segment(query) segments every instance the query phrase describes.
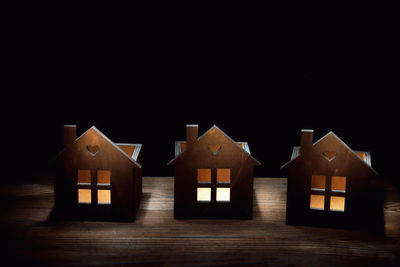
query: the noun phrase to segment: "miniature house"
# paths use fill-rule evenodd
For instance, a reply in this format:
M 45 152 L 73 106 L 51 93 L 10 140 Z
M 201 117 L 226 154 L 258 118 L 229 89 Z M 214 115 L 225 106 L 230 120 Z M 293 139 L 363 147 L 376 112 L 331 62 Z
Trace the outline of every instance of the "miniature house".
M 239 218 L 248 219 L 252 218 L 253 194 L 253 167 L 261 164 L 251 156 L 248 144 L 247 142 L 235 142 L 220 129 L 216 126 L 212 127 L 205 133 L 198 138 L 198 125 L 187 125 L 186 130 L 186 141 L 181 141 L 175 142 L 175 158 L 171 160 L 168 164 L 174 166 L 175 187 L 174 194 L 174 214 L 175 218 Z
M 301 146 L 293 148 L 291 160 L 281 167 L 287 174 L 288 179 L 287 188 L 287 213 L 286 221 L 290 224 L 324 224 L 336 226 L 344 226 L 359 223 L 370 210 L 369 201 L 370 183 L 371 177 L 377 175 L 376 171 L 371 167 L 371 157 L 370 152 L 354 151 L 350 148 L 332 132 L 330 132 L 313 144 L 313 130 L 301 130 Z
M 64 130 L 64 148 L 58 156 L 55 183 L 55 214 L 71 216 L 75 218 L 88 218 L 112 220 L 134 220 L 138 209 L 142 193 L 142 172 L 141 168 L 142 158 L 141 144 L 125 144 L 114 143 L 93 126 L 76 139 L 76 125 L 65 125 Z

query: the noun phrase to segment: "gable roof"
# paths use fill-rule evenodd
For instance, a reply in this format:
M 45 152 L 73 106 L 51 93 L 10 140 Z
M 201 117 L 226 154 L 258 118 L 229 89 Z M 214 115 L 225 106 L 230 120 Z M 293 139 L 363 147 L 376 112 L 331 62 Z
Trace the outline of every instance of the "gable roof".
M 118 151 L 124 156 L 126 157 L 139 168 L 141 168 L 141 164 L 139 164 L 136 160 L 142 145 L 140 144 L 129 144 L 123 143 L 125 144 L 117 144 L 112 141 L 98 129 L 94 126 L 90 128 L 82 134 L 77 138 L 76 137 L 75 142 L 86 134 L 91 130 L 95 131 Z M 122 147 L 125 146 L 130 147 L 134 146 L 134 148 L 131 155 L 128 154 L 128 149 L 123 149 Z M 64 151 L 65 147 L 61 152 L 60 154 Z
M 363 160 L 360 156 L 345 143 L 335 134 L 331 131 L 325 135 L 317 141 L 313 143 L 313 147 L 324 139 L 328 136 L 331 135 L 335 138 L 345 147 L 352 153 L 368 168 L 375 174 L 378 175 L 378 172 L 374 170 L 371 166 L 370 156 L 368 156 L 368 160 L 367 161 Z M 294 147 L 294 151 L 293 149 L 291 160 L 290 160 L 286 163 L 283 165 L 282 165 L 280 169 L 283 169 L 290 165 L 291 163 L 300 157 L 300 154 L 298 153 L 295 154 L 295 152 L 296 148 L 297 148 L 297 152 L 298 151 L 300 147 L 299 147 Z
M 197 139 L 198 141 L 200 140 L 210 132 L 211 130 L 216 129 L 221 132 L 224 136 L 226 136 L 228 140 L 229 140 L 240 149 L 246 153 L 255 163 L 257 165 L 261 165 L 261 163 L 253 157 L 250 153 L 250 151 L 247 144 L 246 142 L 236 142 L 218 127 L 219 126 L 214 125 Z M 178 158 L 187 151 L 186 149 L 179 153 L 176 153 L 179 151 L 175 151 L 175 156 L 172 160 L 167 163 L 167 165 L 172 165 L 175 161 Z M 244 143 L 247 145 L 244 145 L 242 146 L 237 143 Z

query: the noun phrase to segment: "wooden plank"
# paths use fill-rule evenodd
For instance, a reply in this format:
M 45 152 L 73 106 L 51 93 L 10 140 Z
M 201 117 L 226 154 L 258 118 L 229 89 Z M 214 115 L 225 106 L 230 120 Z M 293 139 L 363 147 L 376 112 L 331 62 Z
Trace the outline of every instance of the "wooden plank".
M 386 192 L 384 209 L 385 227 L 385 234 L 353 230 L 336 229 L 317 227 L 285 225 L 286 192 L 286 178 L 255 178 L 254 215 L 253 220 L 173 220 L 173 179 L 169 177 L 145 177 L 143 181 L 143 197 L 136 222 L 57 221 L 47 220 L 53 206 L 53 186 L 44 184 L 3 185 L 0 189 L 0 231 L 3 259 L 15 264 L 60 265 L 109 265 L 120 264 L 162 266 L 197 265 L 231 265 L 235 264 L 255 266 L 364 266 L 395 265 L 400 263 L 400 196 L 396 188 L 387 181 L 382 181 Z

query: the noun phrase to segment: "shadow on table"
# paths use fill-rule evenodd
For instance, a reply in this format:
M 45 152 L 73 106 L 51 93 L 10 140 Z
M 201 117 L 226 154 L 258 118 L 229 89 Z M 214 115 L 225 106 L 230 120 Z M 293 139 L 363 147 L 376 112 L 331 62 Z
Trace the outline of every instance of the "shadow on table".
M 43 223 L 46 224 L 63 221 L 98 221 L 121 222 L 132 222 L 136 221 L 145 215 L 147 209 L 142 206 L 147 205 L 152 194 L 147 192 L 142 194 L 141 202 L 138 209 L 135 214 L 135 218 L 123 218 L 120 214 L 116 214 L 113 210 L 109 209 L 100 208 L 97 212 L 92 212 L 92 211 L 85 213 L 85 211 L 77 211 L 73 209 L 62 209 L 54 207 L 47 218 Z

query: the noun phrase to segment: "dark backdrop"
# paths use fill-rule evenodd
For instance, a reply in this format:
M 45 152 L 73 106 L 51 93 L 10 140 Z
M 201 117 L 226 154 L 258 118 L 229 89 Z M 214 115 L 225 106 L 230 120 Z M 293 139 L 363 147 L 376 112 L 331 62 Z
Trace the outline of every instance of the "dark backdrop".
M 11 32 L 10 53 L 12 59 L 9 64 L 11 82 L 7 86 L 3 101 L 3 132 L 7 132 L 6 145 L 11 145 L 8 167 L 19 177 L 51 174 L 50 166 L 62 146 L 64 124 L 77 124 L 79 135 L 94 125 L 115 142 L 142 143 L 144 151 L 143 175 L 148 176 L 172 176 L 172 169 L 165 165 L 174 155 L 174 140 L 185 140 L 185 124 L 199 124 L 199 135 L 215 124 L 235 140 L 249 142 L 252 155 L 264 165 L 255 169 L 258 177 L 278 177 L 283 175 L 278 168 L 290 158 L 292 146 L 299 145 L 301 128 L 314 129 L 315 141 L 332 130 L 353 149 L 371 151 L 372 165 L 383 176 L 397 179 L 397 166 L 394 152 L 397 148 L 398 103 L 396 93 L 398 72 L 391 18 L 383 19 L 369 16 L 339 25 L 338 18 L 322 25 L 318 19 L 300 23 L 284 19 L 270 20 L 253 18 L 235 23 L 223 20 L 210 23 L 194 23 L 189 25 L 184 21 L 154 21 L 149 19 L 127 28 L 99 24 L 89 21 L 75 26 L 68 21 L 54 25 L 47 20 L 19 25 L 17 32 Z

